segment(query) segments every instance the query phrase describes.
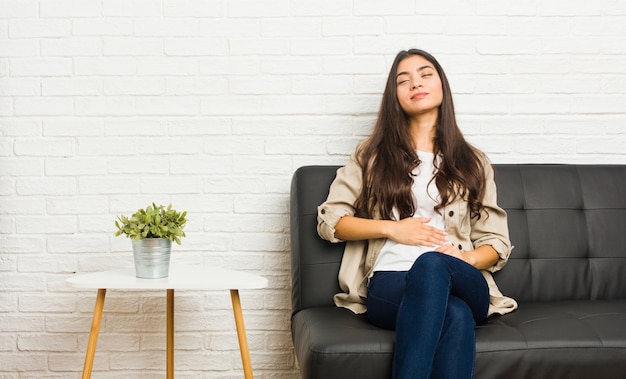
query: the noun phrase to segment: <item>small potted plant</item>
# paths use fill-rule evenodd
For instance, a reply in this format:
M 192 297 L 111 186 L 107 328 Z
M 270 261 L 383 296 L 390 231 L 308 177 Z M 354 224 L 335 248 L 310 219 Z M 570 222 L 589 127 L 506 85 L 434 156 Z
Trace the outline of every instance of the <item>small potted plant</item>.
M 186 236 L 183 230 L 186 223 L 186 211 L 181 213 L 173 209 L 171 203 L 167 208 L 162 205 L 158 206 L 154 202 L 146 208 L 138 210 L 129 218 L 121 214 L 115 222 L 117 229 L 116 236 L 125 235 L 132 239 L 132 244 L 137 278 L 160 278 L 167 277 L 169 273 L 169 264 L 171 252 L 171 241 L 181 244 L 181 238 Z

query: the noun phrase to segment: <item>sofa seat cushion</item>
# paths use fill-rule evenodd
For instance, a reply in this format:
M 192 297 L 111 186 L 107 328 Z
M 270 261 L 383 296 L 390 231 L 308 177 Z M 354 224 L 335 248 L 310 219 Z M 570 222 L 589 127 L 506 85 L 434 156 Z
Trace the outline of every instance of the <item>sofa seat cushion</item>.
M 611 301 L 577 301 L 522 303 L 517 311 L 501 317 L 493 317 L 476 329 L 477 345 L 476 378 L 626 378 L 626 300 Z M 316 307 L 302 310 L 294 315 L 292 321 L 292 333 L 299 363 L 311 377 L 344 378 L 390 378 L 395 332 L 372 327 L 365 315 L 355 315 L 346 309 L 333 307 Z
M 347 309 L 331 306 L 302 309 L 292 317 L 292 336 L 303 378 L 390 378 L 395 335 L 393 331 L 377 328 L 370 324 L 365 315 L 356 315 Z
M 573 301 L 522 303 L 517 311 L 502 317 L 492 317 L 486 324 L 478 326 L 476 330 L 477 340 L 477 378 L 626 378 L 626 300 L 603 301 L 599 300 L 593 301 Z

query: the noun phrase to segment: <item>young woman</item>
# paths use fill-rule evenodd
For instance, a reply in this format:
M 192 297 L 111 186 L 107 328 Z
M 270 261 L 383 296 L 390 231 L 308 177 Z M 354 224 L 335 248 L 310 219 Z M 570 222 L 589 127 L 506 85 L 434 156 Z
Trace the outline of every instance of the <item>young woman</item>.
M 494 313 L 505 314 L 517 308 L 516 302 L 500 293 L 491 275 L 505 265 L 511 250 L 505 212 L 497 204 L 493 170 L 485 155 L 466 142 L 456 122 L 451 92 L 444 71 L 434 57 L 424 51 L 414 49 L 398 53 L 390 70 L 373 134 L 359 145 L 347 164 L 338 171 L 326 201 L 318 208 L 318 234 L 331 242 L 347 241 L 339 275 L 339 283 L 344 292 L 334 296 L 335 303 L 358 313 L 366 312 L 370 321 L 379 327 L 397 330 L 393 364 L 393 378 L 473 378 L 475 357 L 475 325 Z

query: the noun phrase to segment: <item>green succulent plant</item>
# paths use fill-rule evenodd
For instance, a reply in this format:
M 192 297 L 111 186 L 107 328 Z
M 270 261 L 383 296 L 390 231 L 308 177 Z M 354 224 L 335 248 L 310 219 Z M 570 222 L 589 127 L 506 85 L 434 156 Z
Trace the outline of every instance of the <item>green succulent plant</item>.
M 139 209 L 129 218 L 123 215 L 118 216 L 118 220 L 114 221 L 117 228 L 116 236 L 125 235 L 135 241 L 146 238 L 165 238 L 180 245 L 182 237 L 187 237 L 183 230 L 187 220 L 186 218 L 187 212 L 185 211 L 181 213 L 173 209 L 171 204 L 166 208 L 162 205 L 158 206 L 153 203 L 145 209 Z

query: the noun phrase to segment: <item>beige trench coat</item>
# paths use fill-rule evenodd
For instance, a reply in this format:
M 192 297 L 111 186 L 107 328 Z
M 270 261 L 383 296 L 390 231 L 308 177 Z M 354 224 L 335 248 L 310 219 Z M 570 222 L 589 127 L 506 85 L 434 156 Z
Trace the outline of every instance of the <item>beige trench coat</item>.
M 484 245 L 491 245 L 498 253 L 499 259 L 495 265 L 482 271 L 489 287 L 490 299 L 489 315 L 509 313 L 517 308 L 517 303 L 514 299 L 504 296 L 499 290 L 491 274 L 501 269 L 506 263 L 512 249 L 508 236 L 506 212 L 497 205 L 497 196 L 492 167 L 485 157 L 486 186 L 483 204 L 490 217 L 483 216 L 478 220 L 469 217 L 468 202 L 460 198 L 444 208 L 445 229 L 451 242 L 462 250 L 472 250 Z M 377 257 L 386 239 L 374 239 L 365 241 L 347 241 L 338 277 L 340 286 L 343 292 L 334 296 L 335 305 L 350 309 L 356 313 L 364 313 L 366 309 L 365 303 L 368 280 Z M 354 204 L 361 190 L 362 184 L 362 169 L 356 159 L 355 152 L 344 167 L 338 169 L 336 177 L 332 183 L 327 200 L 318 207 L 318 235 L 331 242 L 343 242 L 335 237 L 335 226 L 341 217 L 355 214 Z

